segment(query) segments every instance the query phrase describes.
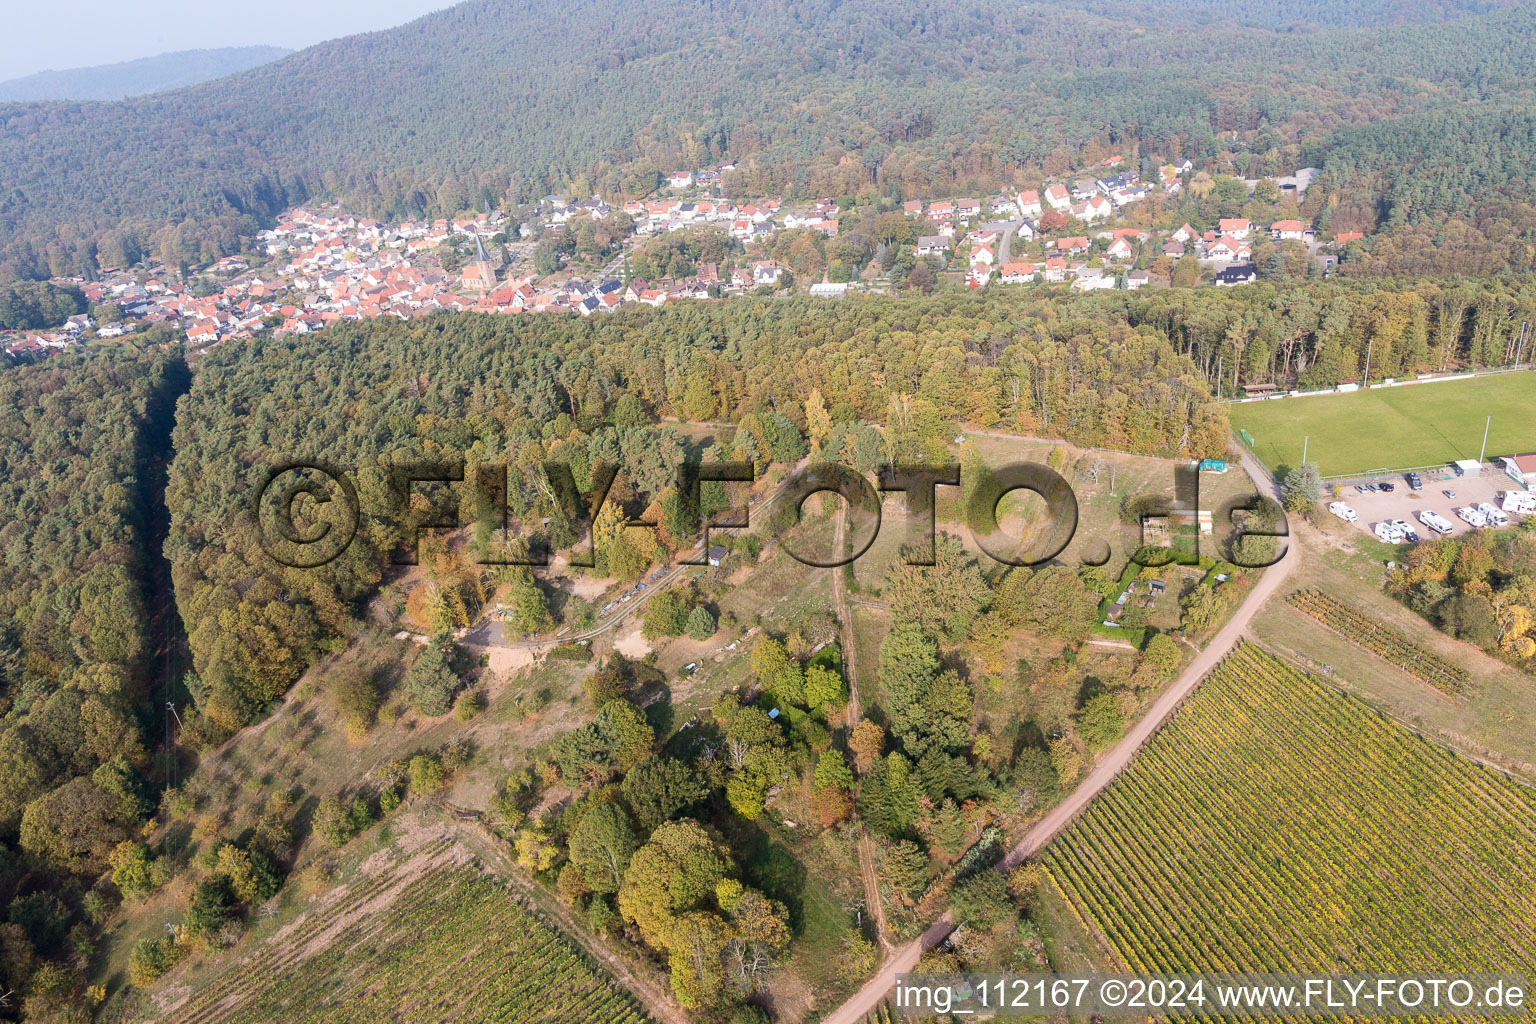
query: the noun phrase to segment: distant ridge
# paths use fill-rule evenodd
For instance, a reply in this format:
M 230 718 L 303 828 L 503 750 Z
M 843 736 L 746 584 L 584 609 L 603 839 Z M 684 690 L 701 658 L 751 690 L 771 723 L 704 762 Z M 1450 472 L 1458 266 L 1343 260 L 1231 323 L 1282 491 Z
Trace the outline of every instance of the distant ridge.
M 239 72 L 280 59 L 294 51 L 272 46 L 250 46 L 180 51 L 121 63 L 63 70 L 51 70 L 0 82 L 0 102 L 18 102 L 48 100 L 114 100 L 196 84 Z

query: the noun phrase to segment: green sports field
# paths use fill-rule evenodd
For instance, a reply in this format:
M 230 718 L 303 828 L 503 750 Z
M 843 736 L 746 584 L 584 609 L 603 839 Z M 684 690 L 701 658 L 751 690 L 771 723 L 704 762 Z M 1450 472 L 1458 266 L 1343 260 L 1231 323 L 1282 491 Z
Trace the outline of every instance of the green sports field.
M 1321 395 L 1235 404 L 1229 408 L 1232 427 L 1246 429 L 1253 437 L 1255 454 L 1270 467 L 1300 465 L 1304 437 L 1310 437 L 1306 454 L 1325 476 L 1365 473 L 1375 469 L 1400 469 L 1433 465 L 1479 456 L 1486 416 L 1493 416 L 1487 444 L 1487 458 L 1536 451 L 1536 372 L 1515 372 L 1466 380 L 1420 384 L 1339 395 Z

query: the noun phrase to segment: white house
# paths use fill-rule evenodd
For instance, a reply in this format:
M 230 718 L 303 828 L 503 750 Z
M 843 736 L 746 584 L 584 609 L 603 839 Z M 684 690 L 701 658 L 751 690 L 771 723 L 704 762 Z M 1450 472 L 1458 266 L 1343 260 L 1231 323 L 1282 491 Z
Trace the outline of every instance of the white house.
M 1037 190 L 1026 190 L 1019 193 L 1017 199 L 1020 215 L 1024 217 L 1038 217 L 1042 212 L 1041 200 Z
M 941 235 L 920 236 L 914 248 L 916 256 L 942 256 L 947 246 L 947 240 Z
M 1075 291 L 1083 291 L 1107 289 L 1114 289 L 1116 281 L 1114 277 L 1106 273 L 1100 268 L 1085 267 L 1078 274 L 1070 287 Z
M 684 188 L 691 187 L 694 183 L 694 174 L 690 171 L 674 171 L 669 178 L 669 185 L 674 188 Z
M 1128 260 L 1134 257 L 1135 251 L 1134 247 L 1125 237 L 1121 236 L 1114 239 L 1105 250 L 1106 257 L 1116 260 Z
M 1060 184 L 1055 184 L 1046 189 L 1045 196 L 1046 201 L 1052 209 L 1059 211 L 1067 209 L 1071 206 L 1071 195 L 1068 189 Z
M 1270 235 L 1277 240 L 1287 240 L 1304 241 L 1307 233 L 1305 224 L 1301 220 L 1289 219 L 1274 222 L 1270 228 Z

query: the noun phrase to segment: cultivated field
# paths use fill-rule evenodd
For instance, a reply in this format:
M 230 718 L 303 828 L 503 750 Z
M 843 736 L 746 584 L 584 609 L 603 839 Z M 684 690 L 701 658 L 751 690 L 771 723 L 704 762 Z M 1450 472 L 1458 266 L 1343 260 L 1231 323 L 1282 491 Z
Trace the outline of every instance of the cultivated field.
M 1123 774 L 1046 852 L 1045 866 L 1081 916 L 1102 934 L 1127 967 L 1140 971 L 1296 970 L 1377 973 L 1416 969 L 1530 971 L 1536 964 L 1536 894 L 1527 883 L 1536 867 L 1536 794 L 1425 741 L 1257 648 L 1246 645 L 1229 656 Z
M 453 865 L 457 851 L 440 840 L 342 890 L 319 910 L 301 916 L 161 1018 L 169 1024 L 253 1024 L 317 1022 L 484 1022 L 488 1024 L 641 1024 L 649 1019 L 634 1000 L 569 940 L 526 907 L 504 883 L 471 864 Z
M 1378 469 L 1397 469 L 1435 465 L 1480 455 L 1486 416 L 1493 416 L 1487 444 L 1487 457 L 1536 451 L 1536 373 L 1515 372 L 1467 380 L 1430 383 L 1338 395 L 1298 397 L 1236 404 L 1229 409 L 1233 429 L 1246 429 L 1254 438 L 1256 454 L 1270 467 L 1295 467 L 1301 463 L 1304 437 L 1310 437 L 1306 453 L 1325 476 L 1363 474 Z

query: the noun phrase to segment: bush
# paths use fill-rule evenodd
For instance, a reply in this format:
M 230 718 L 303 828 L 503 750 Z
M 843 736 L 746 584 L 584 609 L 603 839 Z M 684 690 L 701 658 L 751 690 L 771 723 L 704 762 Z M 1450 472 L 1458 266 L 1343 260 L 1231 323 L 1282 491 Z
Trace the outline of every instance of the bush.
M 1092 750 L 1097 751 L 1108 747 L 1118 740 L 1123 733 L 1125 725 L 1116 694 L 1106 691 L 1096 694 L 1087 701 L 1079 715 L 1078 723 L 1082 736 Z
M 1000 872 L 987 870 L 957 884 L 951 898 L 951 907 L 957 919 L 983 929 L 989 929 L 1014 913 L 1009 897 L 1006 880 Z
M 686 632 L 693 639 L 700 641 L 706 640 L 716 632 L 717 626 L 715 618 L 708 609 L 701 605 L 693 608 L 686 619 Z
M 484 700 L 480 693 L 473 691 L 465 691 L 455 702 L 453 710 L 455 720 L 461 722 L 467 722 L 480 712 L 484 706 Z
M 359 794 L 348 804 L 344 804 L 335 797 L 327 797 L 321 801 L 314 814 L 314 829 L 331 845 L 338 848 L 350 841 L 353 837 L 373 823 L 374 815 L 368 800 Z
M 145 988 L 163 976 L 175 963 L 179 957 L 174 941 L 170 936 L 158 938 L 145 938 L 136 943 L 130 954 L 129 969 L 130 982 L 136 987 Z
M 642 633 L 649 640 L 659 637 L 679 636 L 684 632 L 688 622 L 688 611 L 685 602 L 675 594 L 669 591 L 658 594 L 651 598 L 647 604 L 642 625 Z
M 235 897 L 227 879 L 220 875 L 205 880 L 198 885 L 183 920 L 182 935 L 193 939 L 211 936 L 218 932 L 230 918 L 235 902 Z
M 447 776 L 442 764 L 438 759 L 429 755 L 417 755 L 410 760 L 411 791 L 423 795 L 435 792 L 443 787 Z

